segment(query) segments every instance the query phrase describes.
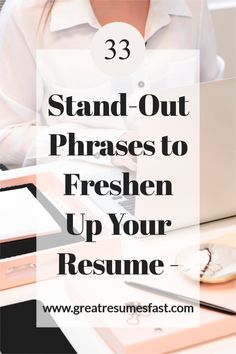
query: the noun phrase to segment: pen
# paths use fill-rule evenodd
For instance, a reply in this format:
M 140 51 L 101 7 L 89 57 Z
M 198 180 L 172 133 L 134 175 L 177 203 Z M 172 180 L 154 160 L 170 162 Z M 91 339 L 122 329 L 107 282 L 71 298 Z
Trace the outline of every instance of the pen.
M 220 306 L 207 302 L 203 301 L 199 301 L 196 299 L 178 294 L 164 290 L 133 282 L 127 281 L 124 283 L 126 284 L 137 289 L 142 290 L 151 293 L 160 295 L 186 302 L 191 303 L 196 305 L 200 304 L 200 307 L 212 310 L 226 314 L 231 315 L 236 315 L 236 311 Z

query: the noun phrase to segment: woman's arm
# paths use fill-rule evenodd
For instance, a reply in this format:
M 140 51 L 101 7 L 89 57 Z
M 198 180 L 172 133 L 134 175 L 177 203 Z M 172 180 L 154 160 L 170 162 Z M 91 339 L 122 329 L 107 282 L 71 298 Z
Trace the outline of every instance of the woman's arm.
M 19 26 L 19 20 L 16 9 L 15 1 L 8 1 L 1 15 L 0 38 L 0 162 L 12 167 L 14 167 L 22 165 L 28 148 L 32 141 L 35 129 L 34 125 L 35 119 L 35 64 L 33 56 L 28 46 L 25 38 Z
M 14 0 L 9 0 L 2 15 L 0 30 L 0 139 L 0 162 L 11 168 L 34 163 L 40 153 L 43 162 L 48 156 L 48 140 L 49 128 L 46 126 L 36 126 L 36 62 L 35 64 L 37 33 L 37 23 L 31 31 L 25 29 L 24 24 L 27 19 L 21 17 L 25 10 L 21 4 L 27 4 L 27 1 L 18 3 Z M 75 130 L 79 133 L 81 141 L 89 138 L 93 140 L 109 140 L 116 142 L 124 132 L 124 130 L 87 128 L 80 124 L 72 125 L 64 123 L 54 127 L 54 131 L 66 131 Z M 89 158 L 89 162 L 104 164 L 111 164 L 111 159 L 96 155 L 96 158 Z M 38 22 L 40 18 L 40 10 L 38 15 Z M 26 38 L 29 36 L 31 41 Z M 36 143 L 36 135 L 37 137 L 37 146 Z

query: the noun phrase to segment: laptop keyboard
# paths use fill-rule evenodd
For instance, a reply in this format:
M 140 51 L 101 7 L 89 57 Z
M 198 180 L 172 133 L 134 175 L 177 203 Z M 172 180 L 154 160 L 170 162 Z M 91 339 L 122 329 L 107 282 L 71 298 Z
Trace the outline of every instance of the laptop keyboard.
M 132 215 L 136 214 L 135 213 L 135 197 L 133 196 L 113 196 L 112 199 L 113 200 L 116 202 L 122 207 L 129 213 Z

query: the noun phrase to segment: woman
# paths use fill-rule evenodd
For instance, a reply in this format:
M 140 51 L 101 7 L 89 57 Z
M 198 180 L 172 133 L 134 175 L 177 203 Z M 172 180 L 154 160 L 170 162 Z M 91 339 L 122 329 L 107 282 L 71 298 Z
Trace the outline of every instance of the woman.
M 200 49 L 201 59 L 201 81 L 215 80 L 219 74 L 216 54 L 214 32 L 209 12 L 207 8 L 206 0 L 90 0 L 55 0 L 51 1 L 41 0 L 8 0 L 1 16 L 0 77 L 0 162 L 11 168 L 21 166 L 29 163 L 35 134 L 35 114 L 36 110 L 35 95 L 35 60 L 37 48 L 60 49 L 78 49 L 89 48 L 94 35 L 99 27 L 108 23 L 116 21 L 126 22 L 137 28 L 146 40 L 147 49 Z M 123 132 L 111 130 L 108 134 L 117 139 Z

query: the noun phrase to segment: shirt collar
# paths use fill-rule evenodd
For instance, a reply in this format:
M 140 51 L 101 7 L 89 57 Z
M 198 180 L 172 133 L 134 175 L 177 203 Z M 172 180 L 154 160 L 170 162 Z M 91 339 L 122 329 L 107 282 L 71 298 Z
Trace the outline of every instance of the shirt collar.
M 84 24 L 88 24 L 92 27 L 99 28 L 100 26 L 95 16 L 93 11 L 89 0 L 56 0 L 51 13 L 50 29 L 52 32 L 67 29 L 76 26 Z
M 100 26 L 94 14 L 89 0 L 56 0 L 51 13 L 50 29 L 52 32 L 66 29 L 83 24 L 88 24 L 92 27 L 98 29 Z M 171 22 L 171 16 L 177 16 L 192 17 L 192 13 L 187 4 L 186 0 L 151 0 L 150 8 L 146 28 L 146 39 L 149 39 L 154 33 Z
M 171 20 L 171 16 L 192 17 L 192 12 L 187 4 L 186 0 L 151 0 L 149 13 L 146 26 L 145 40 L 147 41 L 150 38 L 158 31 L 162 28 L 170 24 Z

